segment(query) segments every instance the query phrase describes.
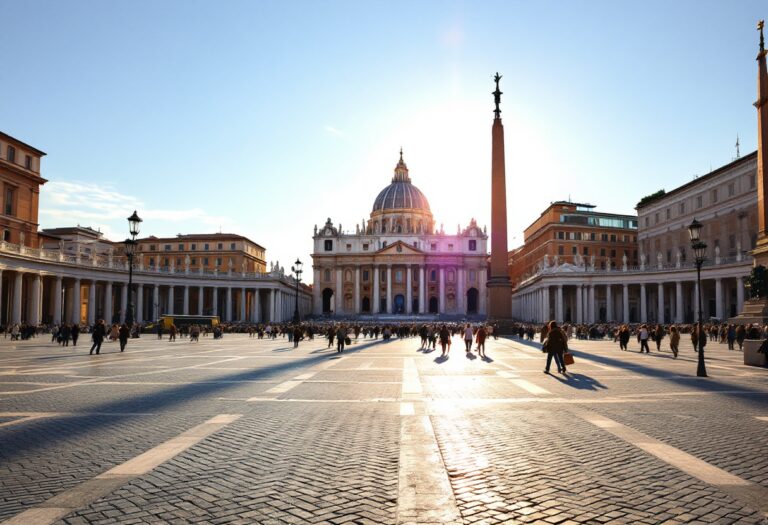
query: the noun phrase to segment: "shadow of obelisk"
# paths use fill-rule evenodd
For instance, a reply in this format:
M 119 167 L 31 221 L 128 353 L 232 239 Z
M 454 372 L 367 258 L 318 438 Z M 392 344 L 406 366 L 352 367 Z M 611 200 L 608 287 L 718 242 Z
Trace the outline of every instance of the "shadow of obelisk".
M 510 329 L 512 308 L 511 299 L 511 286 L 508 269 L 507 222 L 504 142 L 504 132 L 500 114 L 500 98 L 502 93 L 499 88 L 499 82 L 502 77 L 497 72 L 494 78 L 496 85 L 496 89 L 493 93 L 495 100 L 495 116 L 492 127 L 492 177 L 491 200 L 491 258 L 489 278 L 487 284 L 489 304 L 488 315 L 490 321 L 498 324 L 499 331 L 505 333 Z

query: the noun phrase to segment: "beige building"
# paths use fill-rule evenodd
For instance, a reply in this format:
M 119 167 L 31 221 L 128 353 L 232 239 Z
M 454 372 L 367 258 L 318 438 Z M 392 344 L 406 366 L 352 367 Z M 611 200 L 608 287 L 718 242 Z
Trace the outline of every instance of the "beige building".
M 314 280 L 313 289 L 314 314 L 343 316 L 440 314 L 458 316 L 485 316 L 487 311 L 487 234 L 473 221 L 452 235 L 435 229 L 435 224 L 426 196 L 412 183 L 401 152 L 391 183 L 380 192 L 374 202 L 369 221 L 356 225 L 354 232 L 345 232 L 329 218 L 322 228 L 315 227 L 313 257 Z
M 47 181 L 40 176 L 41 160 L 45 153 L 7 134 L 0 132 L 0 189 L 2 193 L 0 197 L 0 240 L 15 243 L 34 248 L 38 248 L 38 212 L 40 187 Z
M 225 272 L 230 271 L 262 273 L 266 271 L 265 248 L 243 236 L 225 233 L 215 233 L 211 234 L 180 234 L 175 237 L 160 238 L 152 236 L 137 240 L 141 254 L 140 264 L 152 268 L 157 266 L 162 269 L 187 268 L 194 270 Z

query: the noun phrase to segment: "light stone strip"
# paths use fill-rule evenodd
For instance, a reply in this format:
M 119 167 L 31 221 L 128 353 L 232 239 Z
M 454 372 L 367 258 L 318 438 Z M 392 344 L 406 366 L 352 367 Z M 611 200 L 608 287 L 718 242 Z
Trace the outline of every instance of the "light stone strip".
M 2 423 L 0 423 L 0 428 L 7 427 L 31 421 L 43 418 L 49 417 L 53 417 L 59 414 L 55 413 L 39 413 L 41 414 L 23 416 L 18 419 Z
M 511 379 L 510 382 L 515 385 L 532 394 L 537 395 L 548 395 L 552 393 L 550 391 L 531 382 L 527 380 L 523 379 Z
M 694 456 L 625 425 L 604 416 L 589 411 L 574 411 L 579 417 L 652 455 L 687 474 L 716 487 L 726 493 L 768 516 L 768 488 L 756 484 L 732 474 Z
M 253 397 L 248 399 L 248 401 L 259 401 L 271 398 L 264 396 L 266 395 L 279 395 L 285 393 L 313 377 L 318 373 L 336 364 L 336 361 L 326 361 L 315 366 L 309 371 L 294 377 L 291 380 L 285 381 L 265 391 L 263 395 Z
M 415 361 L 413 358 L 405 358 L 403 365 L 402 388 L 402 393 L 403 397 L 422 394 L 423 391 Z
M 145 474 L 206 438 L 226 426 L 240 418 L 242 414 L 220 414 L 157 446 L 95 477 L 52 497 L 44 502 L 2 522 L 0 525 L 50 525 L 76 510 L 87 506 L 98 499 L 110 493 L 138 476 Z
M 761 421 L 765 421 L 768 422 L 768 416 L 756 416 L 756 420 L 757 419 Z

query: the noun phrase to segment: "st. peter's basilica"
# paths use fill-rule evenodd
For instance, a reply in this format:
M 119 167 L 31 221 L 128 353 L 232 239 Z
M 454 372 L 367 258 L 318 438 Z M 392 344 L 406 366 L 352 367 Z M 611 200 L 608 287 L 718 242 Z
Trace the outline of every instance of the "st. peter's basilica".
M 313 257 L 314 281 L 314 311 L 315 315 L 358 316 L 396 314 L 408 315 L 423 314 L 461 316 L 486 316 L 487 246 L 488 235 L 472 219 L 467 227 L 452 235 L 437 231 L 427 198 L 412 182 L 401 152 L 391 183 L 376 196 L 368 223 L 357 224 L 354 232 L 343 232 L 329 218 L 322 228 L 315 227 Z

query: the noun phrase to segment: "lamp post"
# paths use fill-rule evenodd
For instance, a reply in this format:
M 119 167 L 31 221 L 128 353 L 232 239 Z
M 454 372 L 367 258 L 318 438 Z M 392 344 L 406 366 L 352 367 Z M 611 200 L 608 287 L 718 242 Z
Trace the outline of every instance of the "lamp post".
M 291 269 L 296 276 L 296 286 L 295 305 L 295 309 L 293 319 L 295 323 L 300 323 L 300 316 L 298 304 L 299 284 L 301 279 L 302 269 L 303 264 L 297 257 L 297 259 Z
M 137 244 L 135 240 L 140 231 L 140 224 L 142 220 L 134 210 L 132 215 L 127 218 L 129 225 L 129 231 L 131 238 L 124 241 L 126 254 L 128 259 L 129 272 L 128 295 L 128 308 L 126 314 L 126 323 L 130 329 L 134 322 L 134 313 L 133 292 L 132 277 L 133 259 Z
M 698 329 L 697 338 L 698 354 L 697 377 L 707 377 L 704 358 L 704 349 L 703 338 L 707 336 L 703 333 L 702 304 L 701 273 L 702 265 L 706 258 L 706 252 L 707 244 L 702 241 L 700 236 L 703 225 L 694 218 L 693 222 L 689 225 L 688 229 L 692 248 L 694 255 L 697 272 L 698 302 Z

